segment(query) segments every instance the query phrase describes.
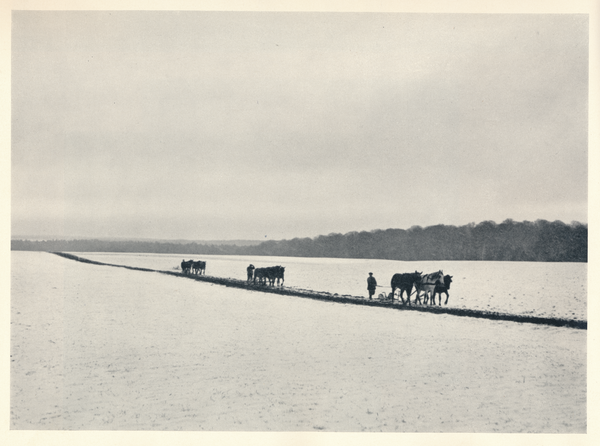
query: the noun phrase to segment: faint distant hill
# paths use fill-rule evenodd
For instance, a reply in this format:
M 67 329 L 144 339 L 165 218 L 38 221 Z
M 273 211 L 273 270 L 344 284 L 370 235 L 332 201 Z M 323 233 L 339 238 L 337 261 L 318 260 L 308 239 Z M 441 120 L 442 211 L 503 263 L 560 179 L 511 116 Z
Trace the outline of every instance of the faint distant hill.
M 92 239 L 107 242 L 135 242 L 158 243 L 170 243 L 183 245 L 190 244 L 213 246 L 219 245 L 252 246 L 258 245 L 265 240 L 196 240 L 178 239 L 174 240 L 166 239 L 140 238 L 118 237 L 95 237 Z M 34 235 L 13 235 L 10 240 L 21 240 L 41 242 L 42 241 L 55 241 L 62 240 L 66 241 L 89 240 L 89 237 L 78 237 L 62 236 L 48 235 L 44 236 Z
M 171 240 L 170 242 L 174 243 L 185 244 L 195 243 L 199 245 L 212 245 L 214 246 L 221 245 L 250 246 L 255 246 L 260 244 L 264 242 L 263 240 L 206 240 L 200 241 L 178 240 Z M 160 242 L 168 242 L 165 240 L 154 240 Z

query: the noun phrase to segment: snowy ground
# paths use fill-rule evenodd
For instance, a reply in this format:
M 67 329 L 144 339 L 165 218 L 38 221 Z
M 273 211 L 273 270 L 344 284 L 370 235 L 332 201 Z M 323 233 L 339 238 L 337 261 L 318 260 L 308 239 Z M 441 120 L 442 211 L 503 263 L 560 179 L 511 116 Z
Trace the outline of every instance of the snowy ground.
M 11 329 L 11 429 L 374 432 L 477 432 L 586 433 L 586 330 L 581 330 L 417 313 L 317 301 L 228 288 L 165 275 L 78 263 L 48 253 L 12 252 Z

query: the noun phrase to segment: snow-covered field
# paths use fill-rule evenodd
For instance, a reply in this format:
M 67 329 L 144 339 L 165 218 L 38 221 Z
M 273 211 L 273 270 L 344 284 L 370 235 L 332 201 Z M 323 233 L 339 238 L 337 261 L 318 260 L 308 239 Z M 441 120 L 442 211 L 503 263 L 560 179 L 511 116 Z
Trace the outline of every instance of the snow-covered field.
M 369 272 L 373 272 L 379 286 L 377 293 L 389 293 L 391 277 L 396 273 L 413 272 L 417 270 L 426 274 L 442 269 L 444 273 L 453 276 L 448 306 L 452 307 L 509 313 L 581 320 L 587 320 L 587 263 L 503 262 L 464 262 L 454 261 L 432 262 L 427 261 L 409 262 L 382 260 L 274 257 L 221 256 L 192 256 L 186 255 L 185 259 L 205 260 L 207 264 L 206 274 L 220 277 L 245 279 L 247 266 L 251 263 L 257 267 L 279 265 L 286 266 L 285 286 L 359 296 L 367 296 L 366 281 Z M 180 254 L 174 255 L 123 253 L 72 253 L 81 257 L 105 263 L 141 267 L 158 270 L 171 270 L 179 266 L 184 257 Z
M 586 433 L 586 330 L 418 313 L 311 300 L 229 288 L 167 275 L 86 264 L 39 252 L 12 252 L 11 327 L 11 429 L 377 432 L 507 432 Z M 235 261 L 205 255 L 208 275 L 244 278 L 246 265 L 286 264 L 286 285 L 332 292 L 364 295 L 367 272 L 371 270 L 384 286 L 394 272 L 441 269 L 455 276 L 450 299 L 451 305 L 586 319 L 586 264 L 548 264 L 449 262 L 416 262 L 398 267 L 399 262 L 352 260 L 239 258 Z M 180 263 L 182 256 L 80 254 L 99 261 L 168 270 Z M 333 282 L 325 261 L 346 272 Z M 529 281 L 513 284 L 520 271 Z

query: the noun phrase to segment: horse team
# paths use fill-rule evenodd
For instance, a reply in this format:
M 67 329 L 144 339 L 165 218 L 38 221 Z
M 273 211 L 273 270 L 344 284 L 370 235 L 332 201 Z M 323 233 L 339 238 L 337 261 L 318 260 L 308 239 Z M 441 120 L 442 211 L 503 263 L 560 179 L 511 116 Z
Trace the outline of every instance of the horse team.
M 206 265 L 206 261 L 195 261 L 191 260 L 187 261 L 183 260 L 181 263 L 181 269 L 184 274 L 191 274 L 200 275 L 205 274 Z
M 449 296 L 448 292 L 452 280 L 452 276 L 443 274 L 442 270 L 437 272 L 424 275 L 420 272 L 396 274 L 391 278 L 391 286 L 392 290 L 390 297 L 393 299 L 396 289 L 399 289 L 399 297 L 403 304 L 407 303 L 411 304 L 410 298 L 414 287 L 416 292 L 415 303 L 421 303 L 421 293 L 423 293 L 423 304 L 429 303 L 435 306 L 435 296 L 439 294 L 439 305 L 441 305 L 442 293 L 446 295 L 445 305 L 447 305 Z M 405 303 L 403 296 L 406 291 L 407 300 Z M 431 295 L 431 301 L 428 300 Z
M 445 306 L 448 302 L 450 285 L 452 281 L 452 276 L 443 274 L 442 269 L 440 271 L 424 275 L 420 272 L 395 274 L 391 280 L 391 285 L 392 291 L 388 297 L 393 300 L 395 295 L 396 290 L 399 290 L 399 298 L 403 304 L 411 304 L 411 297 L 414 287 L 416 294 L 414 302 L 421 304 L 421 295 L 423 298 L 423 304 L 436 304 L 436 295 L 439 295 L 439 305 L 442 305 L 442 294 L 446 294 Z M 251 263 L 247 269 L 247 281 L 264 285 L 274 286 L 275 284 L 283 286 L 285 267 L 279 266 L 274 266 L 262 268 L 256 268 Z M 205 274 L 206 266 L 206 261 L 181 261 L 181 269 L 184 274 L 191 274 L 200 275 Z M 406 302 L 403 296 L 406 292 Z
M 247 281 L 253 281 L 253 283 L 256 283 L 258 278 L 258 283 L 262 285 L 266 285 L 267 283 L 271 286 L 274 286 L 275 284 L 283 286 L 284 281 L 284 277 L 285 267 L 279 266 L 275 266 L 263 268 L 255 268 L 252 264 L 247 267 Z

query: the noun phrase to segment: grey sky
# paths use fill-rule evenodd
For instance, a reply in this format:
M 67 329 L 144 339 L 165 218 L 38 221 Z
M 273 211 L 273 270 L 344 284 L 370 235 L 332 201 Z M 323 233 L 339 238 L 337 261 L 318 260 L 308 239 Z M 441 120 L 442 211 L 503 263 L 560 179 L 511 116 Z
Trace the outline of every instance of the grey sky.
M 355 13 L 146 12 L 47 12 L 13 12 L 12 45 L 12 233 L 17 234 L 100 237 L 109 236 L 198 239 L 282 239 L 340 232 L 475 222 L 538 219 L 587 222 L 588 22 L 587 15 L 497 15 Z

